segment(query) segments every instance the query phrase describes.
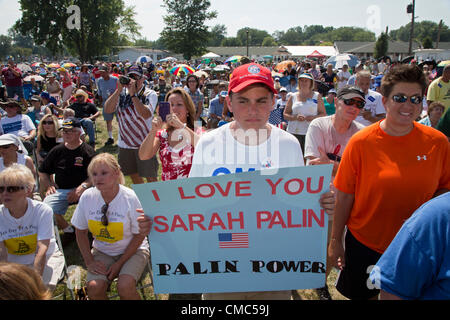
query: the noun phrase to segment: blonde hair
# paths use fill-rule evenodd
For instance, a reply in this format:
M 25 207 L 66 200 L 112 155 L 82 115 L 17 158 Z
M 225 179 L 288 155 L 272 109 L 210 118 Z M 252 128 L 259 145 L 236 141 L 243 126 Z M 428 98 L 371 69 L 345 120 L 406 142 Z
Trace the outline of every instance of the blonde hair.
M 101 164 L 103 164 L 115 171 L 117 171 L 119 175 L 118 182 L 120 184 L 124 185 L 125 183 L 125 179 L 120 167 L 120 166 L 117 160 L 112 154 L 106 153 L 100 153 L 92 159 L 88 167 L 88 175 L 92 178 L 95 167 Z
M 46 140 L 47 140 L 47 136 L 45 135 L 45 131 L 43 127 L 43 121 L 47 120 L 49 117 L 53 121 L 55 133 L 57 138 L 60 137 L 59 126 L 58 120 L 56 116 L 50 114 L 46 114 L 40 121 L 38 127 L 38 131 L 37 136 L 38 140 L 40 138 Z
M 26 187 L 30 191 L 34 189 L 35 183 L 35 179 L 30 169 L 24 165 L 18 164 L 16 163 L 9 166 L 0 172 L 0 185 L 7 186 L 22 186 Z
M 33 269 L 21 264 L 4 262 L 0 262 L 0 300 L 51 300 L 51 294 L 48 288 L 44 284 L 38 273 Z

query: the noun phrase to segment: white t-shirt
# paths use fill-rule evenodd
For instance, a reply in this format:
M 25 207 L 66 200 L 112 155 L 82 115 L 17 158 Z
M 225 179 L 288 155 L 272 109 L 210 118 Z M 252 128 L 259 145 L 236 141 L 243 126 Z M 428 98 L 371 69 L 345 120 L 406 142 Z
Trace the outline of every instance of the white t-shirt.
M 316 158 L 321 156 L 318 150 L 319 146 L 326 153 L 332 153 L 339 148 L 337 155 L 341 157 L 349 140 L 353 135 L 364 127 L 363 125 L 354 121 L 351 124 L 349 129 L 343 134 L 336 132 L 336 131 L 332 123 L 332 116 L 327 116 L 314 119 L 310 125 L 306 135 L 305 146 L 305 157 L 312 157 Z M 306 163 L 310 163 L 308 159 Z
M 365 97 L 366 104 L 365 105 L 364 110 L 368 110 L 371 111 L 372 116 L 375 116 L 379 114 L 385 114 L 386 112 L 385 108 L 382 102 L 382 95 L 379 93 L 375 91 L 369 89 L 368 92 Z M 365 126 L 369 126 L 373 123 L 363 118 L 363 116 L 359 115 L 358 116 L 355 120 Z
M 53 215 L 53 211 L 47 204 L 27 198 L 28 206 L 24 216 L 18 219 L 12 217 L 7 208 L 0 204 L 0 241 L 3 241 L 8 251 L 8 262 L 13 262 L 26 265 L 30 265 L 34 263 L 38 241 L 50 239 L 50 243 L 46 255 L 47 259 L 52 255 L 56 247 L 56 243 L 54 234 Z
M 115 198 L 110 202 L 107 213 L 108 225 L 104 226 L 101 222 L 102 213 L 101 209 L 105 202 L 102 197 L 100 191 L 96 188 L 91 188 L 85 191 L 80 198 L 79 202 L 73 215 L 71 222 L 77 229 L 84 230 L 88 229 L 94 235 L 93 247 L 106 254 L 112 256 L 122 255 L 135 234 L 139 234 L 137 219 L 140 214 L 135 210 L 142 207 L 134 191 L 127 187 L 120 185 L 119 191 Z M 146 237 L 138 249 L 148 249 L 148 243 Z
M 318 113 L 318 99 L 319 93 L 314 91 L 313 97 L 308 99 L 304 102 L 297 100 L 298 96 L 297 94 L 292 94 L 292 115 L 294 116 L 300 114 L 304 116 L 316 116 Z M 287 132 L 298 135 L 306 135 L 310 121 L 299 121 L 293 120 L 295 121 L 288 121 Z
M 29 157 L 30 159 L 30 157 L 23 154 L 24 153 L 17 152 L 17 164 L 26 165 L 26 162 Z M 4 160 L 3 162 L 3 157 L 0 157 L 0 172 L 4 170 L 5 169 Z
M 19 114 L 11 118 L 7 117 L 3 117 L 0 121 L 4 134 L 10 133 L 22 137 L 28 136 L 30 131 L 36 129 L 35 125 L 29 116 L 21 114 Z
M 338 81 L 337 85 L 338 89 L 337 87 L 338 90 L 343 87 L 347 85 L 347 83 L 351 76 L 350 72 L 348 71 L 345 72 L 341 70 L 341 71 L 338 72 L 337 77 L 340 78 L 344 77 L 345 79 L 342 81 Z
M 271 125 L 271 132 L 269 138 L 264 142 L 256 146 L 251 146 L 245 145 L 237 141 L 232 135 L 229 123 L 207 133 L 202 136 L 196 146 L 193 158 L 192 166 L 189 177 L 206 177 L 243 172 L 290 167 L 296 167 L 304 165 L 303 157 L 299 142 L 294 136 L 276 127 Z

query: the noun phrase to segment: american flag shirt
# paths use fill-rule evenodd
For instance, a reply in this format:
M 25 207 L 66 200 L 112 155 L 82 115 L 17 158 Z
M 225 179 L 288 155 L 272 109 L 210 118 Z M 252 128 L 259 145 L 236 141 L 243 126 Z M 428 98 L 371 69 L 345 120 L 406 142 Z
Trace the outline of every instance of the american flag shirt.
M 119 134 L 118 145 L 120 148 L 131 149 L 138 149 L 151 129 L 152 116 L 145 120 L 142 116 L 140 116 L 131 99 L 127 89 L 125 88 L 120 95 L 118 108 L 117 109 L 117 118 L 119 126 Z M 157 102 L 157 95 L 155 91 L 149 89 L 144 86 L 137 95 L 144 105 L 150 108 L 151 114 L 153 114 L 155 110 Z
M 269 123 L 276 126 L 280 125 L 282 122 L 286 122 L 284 119 L 283 114 L 287 101 L 282 101 L 282 99 L 278 99 L 278 100 L 274 108 L 271 112 L 269 118 Z

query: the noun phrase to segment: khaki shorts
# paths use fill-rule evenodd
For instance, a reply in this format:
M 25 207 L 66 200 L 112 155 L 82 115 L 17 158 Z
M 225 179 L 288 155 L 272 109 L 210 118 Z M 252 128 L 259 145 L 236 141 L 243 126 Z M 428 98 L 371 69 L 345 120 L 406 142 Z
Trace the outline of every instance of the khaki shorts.
M 128 176 L 129 175 L 138 173 L 140 177 L 146 177 L 158 178 L 158 172 L 159 164 L 156 156 L 148 160 L 140 160 L 138 155 L 139 149 L 133 149 L 119 148 L 118 159 L 119 164 L 124 175 Z
M 137 282 L 140 278 L 144 270 L 149 258 L 149 251 L 141 249 L 138 249 L 135 254 L 128 259 L 123 265 L 119 273 L 119 276 L 124 274 L 132 276 Z M 107 269 L 114 263 L 119 260 L 122 255 L 114 256 L 109 256 L 94 248 L 92 248 L 92 253 L 94 257 L 94 260 L 103 262 Z M 110 282 L 105 275 L 98 274 L 94 274 L 88 271 L 86 281 L 89 282 L 93 280 L 103 280 L 109 283 Z
M 202 300 L 292 300 L 292 295 L 290 289 L 289 291 L 285 290 L 286 291 L 274 291 L 252 292 L 241 292 L 219 293 L 206 293 L 202 295 Z
M 53 292 L 57 284 L 63 275 L 63 271 L 64 267 L 65 259 L 62 253 L 56 245 L 55 250 L 51 256 L 47 256 L 47 260 L 42 275 L 42 279 L 45 285 Z M 27 266 L 33 269 L 35 265 L 31 264 Z

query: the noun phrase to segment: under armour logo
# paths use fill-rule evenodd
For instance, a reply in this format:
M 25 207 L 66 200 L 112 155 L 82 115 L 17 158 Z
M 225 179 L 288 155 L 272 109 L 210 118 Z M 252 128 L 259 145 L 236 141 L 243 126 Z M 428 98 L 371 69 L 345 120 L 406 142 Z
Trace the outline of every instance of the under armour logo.
M 417 156 L 417 160 L 419 161 L 423 160 L 426 161 L 427 159 L 426 155 L 422 155 L 424 156 Z

